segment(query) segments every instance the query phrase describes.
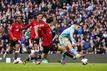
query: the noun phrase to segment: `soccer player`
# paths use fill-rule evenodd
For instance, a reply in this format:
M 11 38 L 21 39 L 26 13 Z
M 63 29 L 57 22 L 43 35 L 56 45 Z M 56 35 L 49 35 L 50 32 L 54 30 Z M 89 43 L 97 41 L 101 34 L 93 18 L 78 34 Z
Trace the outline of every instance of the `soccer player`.
M 30 23 L 23 27 L 25 28 L 22 29 L 26 29 L 25 30 L 29 28 L 31 28 L 30 31 L 30 39 L 29 44 L 30 42 L 31 47 L 36 46 L 38 47 L 39 40 L 38 33 L 38 26 L 37 25 L 41 23 L 45 23 L 42 21 L 42 17 L 38 16 L 41 12 L 35 12 L 34 19 L 31 20 Z M 32 44 L 33 44 L 33 45 L 32 46 Z
M 38 12 L 35 12 L 34 19 L 33 20 L 31 20 L 31 22 L 22 29 L 26 29 L 31 27 L 31 30 L 30 30 L 30 39 L 31 41 L 30 41 L 30 45 L 32 45 L 33 43 L 34 47 L 33 47 L 33 50 L 31 50 L 31 54 L 25 59 L 24 63 L 26 63 L 26 61 L 33 60 L 33 59 L 36 59 L 37 60 L 40 57 L 38 53 L 39 52 L 38 45 L 39 45 L 39 35 L 38 35 L 38 30 L 39 28 L 38 28 L 40 24 L 45 23 L 42 19 L 43 18 L 42 12 L 38 11 Z M 35 58 L 35 57 L 38 57 L 38 58 Z M 32 46 L 31 46 L 32 47 Z
M 14 20 L 9 30 L 9 34 L 11 39 L 11 46 L 16 48 L 14 48 L 15 50 L 15 60 L 13 61 L 16 61 L 19 55 L 20 51 L 20 43 L 19 42 L 22 36 L 22 30 L 21 30 L 23 27 L 24 26 L 21 22 L 21 17 L 18 13 L 15 17 L 15 22 Z
M 41 44 L 43 48 L 42 59 L 43 61 L 41 62 L 48 63 L 47 58 L 49 50 L 50 51 L 55 51 L 59 50 L 63 52 L 65 53 L 63 54 L 67 54 L 66 55 L 73 58 L 73 55 L 68 52 L 67 51 L 66 49 L 59 46 L 60 47 L 55 47 L 53 44 L 52 39 L 53 39 L 51 27 L 50 28 L 49 24 L 46 24 L 51 22 L 44 23 L 46 22 L 41 22 L 43 23 L 39 23 L 39 24 L 35 26 L 38 26 L 38 34 L 40 39 L 41 37 L 42 43 L 43 44 Z M 25 62 L 30 60 L 31 59 L 35 57 L 32 55 L 28 57 L 25 61 Z M 41 17 L 42 16 L 43 18 L 43 14 L 41 13 L 38 15 L 37 16 Z M 50 17 L 49 19 L 47 19 L 49 22 Z M 36 53 L 35 55 L 37 55 Z
M 39 28 L 39 35 L 42 41 L 42 44 L 41 44 L 43 48 L 42 59 L 42 63 L 48 63 L 48 58 L 47 60 L 48 54 L 48 52 L 51 50 L 58 50 L 56 48 L 54 49 L 52 40 L 53 38 L 52 32 L 51 28 L 48 23 L 42 23 Z
M 77 47 L 78 43 L 77 45 L 76 41 L 73 36 L 76 29 L 77 31 L 80 27 L 80 25 L 79 24 L 75 24 L 73 25 L 72 25 L 63 31 L 59 37 L 59 41 L 61 46 L 67 49 L 68 49 L 69 52 L 73 54 L 76 58 L 78 58 L 82 56 L 84 55 L 79 54 L 77 51 Z M 65 57 L 64 53 L 62 53 L 61 62 L 63 63 L 65 59 Z

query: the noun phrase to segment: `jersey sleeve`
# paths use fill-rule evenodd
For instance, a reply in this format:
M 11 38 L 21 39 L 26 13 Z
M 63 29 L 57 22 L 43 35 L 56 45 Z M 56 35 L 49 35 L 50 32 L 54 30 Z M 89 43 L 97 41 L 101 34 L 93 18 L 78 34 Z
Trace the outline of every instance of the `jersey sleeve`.
M 71 29 L 70 32 L 70 39 L 72 42 L 73 45 L 74 43 L 75 45 L 76 41 L 73 36 L 74 34 L 74 29 Z
M 25 26 L 23 26 L 23 30 L 24 28 L 26 30 L 27 29 L 32 25 L 33 21 L 33 19 L 30 23 Z
M 13 22 L 12 24 L 8 30 L 8 31 L 9 36 L 12 40 L 14 36 L 13 35 L 14 26 L 15 26 Z

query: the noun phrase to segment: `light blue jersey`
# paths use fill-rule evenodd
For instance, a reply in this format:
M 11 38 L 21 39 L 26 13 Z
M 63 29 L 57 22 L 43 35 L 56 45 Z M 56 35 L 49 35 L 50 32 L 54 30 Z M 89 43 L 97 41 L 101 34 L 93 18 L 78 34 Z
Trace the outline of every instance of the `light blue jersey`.
M 71 42 L 72 40 L 72 44 L 76 44 L 74 43 L 76 42 L 73 36 L 75 29 L 74 30 L 75 25 L 71 25 L 70 27 L 66 29 L 61 33 L 60 37 L 64 38 L 65 37 L 69 39 L 70 39 Z
M 75 31 L 75 25 L 72 25 L 68 28 L 63 31 L 59 37 L 59 42 L 60 42 L 60 44 L 61 46 L 66 48 L 66 47 L 69 47 L 69 51 L 70 51 L 70 53 L 74 54 L 77 58 L 78 52 L 77 52 L 77 47 L 74 46 L 74 47 L 71 46 L 71 47 L 69 47 L 70 45 L 74 44 L 75 46 L 76 42 L 73 36 Z M 61 59 L 62 62 L 65 59 L 64 54 L 62 54 L 62 58 Z M 72 41 L 72 44 L 71 44 Z M 68 45 L 69 45 L 69 46 Z

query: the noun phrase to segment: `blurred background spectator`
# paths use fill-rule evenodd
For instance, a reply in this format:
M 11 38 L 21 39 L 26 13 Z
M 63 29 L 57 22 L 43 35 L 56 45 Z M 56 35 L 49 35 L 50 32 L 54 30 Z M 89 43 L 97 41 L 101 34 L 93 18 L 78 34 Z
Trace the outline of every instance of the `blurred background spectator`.
M 97 53 L 103 54 L 107 54 L 107 0 L 0 0 L 0 53 L 2 53 L 6 50 L 6 46 L 9 46 L 8 27 L 9 29 L 16 14 L 20 14 L 22 17 L 22 21 L 25 25 L 29 23 L 30 22 L 33 17 L 34 19 L 34 13 L 37 11 L 41 11 L 43 12 L 45 17 L 43 20 L 45 21 L 47 17 L 52 16 L 53 18 L 54 19 L 52 24 L 51 25 L 55 36 L 56 34 L 58 35 L 65 29 L 71 25 L 75 23 L 78 23 L 82 25 L 82 26 L 83 27 L 76 32 L 80 35 L 82 34 L 82 36 L 81 36 L 76 35 L 77 39 L 78 40 L 82 42 L 83 42 L 83 46 L 80 47 L 85 49 L 82 50 L 89 48 L 87 52 L 87 53 L 90 52 L 94 54 L 99 54 Z M 27 42 L 29 39 L 29 30 L 24 31 L 26 36 L 22 37 L 21 43 L 23 48 L 24 47 L 29 46 L 28 42 L 26 46 L 24 38 Z M 24 48 L 23 50 L 27 51 L 25 52 L 29 51 L 29 48 Z M 1 28 L 4 28 L 4 32 L 3 33 Z M 5 44 L 3 43 L 6 42 Z

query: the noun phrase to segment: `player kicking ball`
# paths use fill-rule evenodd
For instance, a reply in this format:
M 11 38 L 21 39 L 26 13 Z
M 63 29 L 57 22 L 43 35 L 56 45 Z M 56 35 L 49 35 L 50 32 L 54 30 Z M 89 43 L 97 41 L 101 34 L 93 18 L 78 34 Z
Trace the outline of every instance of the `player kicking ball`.
M 78 45 L 75 40 L 73 36 L 76 29 L 77 30 L 82 26 L 78 24 L 74 24 L 72 25 L 63 31 L 59 37 L 60 46 L 62 46 L 62 47 L 67 49 L 67 51 L 68 51 L 74 55 L 76 57 L 74 59 L 80 58 L 81 57 L 85 58 L 85 55 L 83 54 L 78 53 L 77 50 L 77 45 Z M 62 53 L 61 62 L 63 64 L 65 64 L 65 57 L 64 53 Z M 89 60 L 83 59 L 82 58 L 82 62 L 87 61 Z

